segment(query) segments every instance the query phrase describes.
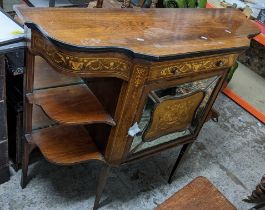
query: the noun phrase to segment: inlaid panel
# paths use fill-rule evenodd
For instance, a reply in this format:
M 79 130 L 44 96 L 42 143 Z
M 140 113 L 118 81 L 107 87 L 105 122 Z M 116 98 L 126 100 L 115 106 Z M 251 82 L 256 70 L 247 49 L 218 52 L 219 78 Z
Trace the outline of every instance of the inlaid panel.
M 195 93 L 181 98 L 175 98 L 177 99 L 172 98 L 164 100 L 156 105 L 152 114 L 152 118 L 150 123 L 143 135 L 143 141 L 146 142 L 151 141 L 159 137 L 173 132 L 185 130 L 191 122 L 195 111 L 201 102 L 204 96 L 204 91 L 199 91 Z
M 31 49 L 36 53 L 42 56 L 56 69 L 64 72 L 78 75 L 84 77 L 88 76 L 101 77 L 116 77 L 121 79 L 128 80 L 129 76 L 131 63 L 129 59 L 125 56 L 123 56 L 117 53 L 107 54 L 92 54 L 77 53 L 65 51 L 61 49 L 60 50 L 46 38 L 36 31 L 32 30 L 32 38 Z
M 195 131 L 198 125 L 198 121 L 202 116 L 214 90 L 221 76 L 214 76 L 214 77 L 192 82 L 181 84 L 177 86 L 164 89 L 158 89 L 150 92 L 148 96 L 147 102 L 143 111 L 142 116 L 138 124 L 140 131 L 133 139 L 130 151 L 130 155 L 143 151 L 150 148 L 156 147 L 157 145 L 164 144 L 174 141 L 176 141 L 182 137 L 192 135 Z

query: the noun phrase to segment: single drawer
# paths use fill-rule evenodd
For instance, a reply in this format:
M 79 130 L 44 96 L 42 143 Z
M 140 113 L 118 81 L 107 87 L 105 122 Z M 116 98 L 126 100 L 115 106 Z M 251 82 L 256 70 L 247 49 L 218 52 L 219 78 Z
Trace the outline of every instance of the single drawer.
M 148 81 L 152 81 L 162 79 L 173 79 L 178 77 L 182 77 L 193 74 L 204 72 L 208 72 L 220 69 L 223 69 L 231 67 L 235 61 L 238 55 L 236 54 L 223 54 L 221 55 L 210 56 L 191 58 L 187 59 L 183 59 L 167 62 L 163 62 L 160 64 L 155 63 L 151 66 Z

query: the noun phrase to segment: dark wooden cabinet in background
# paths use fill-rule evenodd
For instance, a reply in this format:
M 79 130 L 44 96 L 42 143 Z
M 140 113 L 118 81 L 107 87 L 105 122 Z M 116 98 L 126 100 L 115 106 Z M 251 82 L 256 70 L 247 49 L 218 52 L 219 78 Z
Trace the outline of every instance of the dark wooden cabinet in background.
M 10 134 L 16 133 L 16 129 L 11 126 L 9 130 L 8 121 L 10 119 L 7 115 L 10 109 L 7 108 L 8 104 L 8 96 L 9 87 L 11 87 L 15 90 L 17 90 L 16 85 L 21 84 L 20 87 L 22 87 L 23 81 L 15 80 L 11 83 L 7 82 L 7 78 L 11 75 L 21 74 L 23 70 L 23 66 L 24 58 L 18 58 L 17 55 L 22 54 L 17 52 L 22 52 L 23 57 L 23 50 L 25 46 L 24 38 L 23 34 L 23 28 L 17 23 L 0 7 L 1 21 L 5 24 L 10 24 L 13 28 L 13 30 L 21 31 L 22 32 L 0 40 L 0 183 L 7 181 L 9 178 L 9 164 L 10 166 L 9 158 L 9 154 L 13 154 L 10 149 L 10 145 L 12 145 L 9 138 Z M 22 68 L 17 68 L 9 69 L 7 58 L 7 54 L 11 54 L 15 55 L 10 59 L 17 63 L 22 64 Z M 16 97 L 16 94 L 11 93 L 12 97 Z M 10 29 L 7 29 L 7 33 Z M 17 76 L 13 78 L 18 78 Z
M 17 171 L 21 165 L 21 151 L 22 147 L 21 144 L 23 117 L 23 83 L 24 61 L 24 49 L 20 49 L 13 52 L 8 53 L 5 55 L 6 59 L 6 91 L 7 113 L 8 137 L 8 147 L 9 159 L 12 166 Z
M 5 72 L 5 66 L 4 55 L 0 55 L 0 184 L 8 180 L 10 175 L 9 172 L 8 150 L 8 146 L 7 129 L 6 107 L 6 101 Z

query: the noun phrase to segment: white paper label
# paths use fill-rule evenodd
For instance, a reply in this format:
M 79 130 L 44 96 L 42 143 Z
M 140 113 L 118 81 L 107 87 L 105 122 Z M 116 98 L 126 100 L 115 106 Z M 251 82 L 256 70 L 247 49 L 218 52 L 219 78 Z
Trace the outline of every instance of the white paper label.
M 129 135 L 133 137 L 138 133 L 141 132 L 141 131 L 139 127 L 137 121 L 136 124 L 135 122 L 133 126 L 129 128 L 128 132 L 128 136 Z

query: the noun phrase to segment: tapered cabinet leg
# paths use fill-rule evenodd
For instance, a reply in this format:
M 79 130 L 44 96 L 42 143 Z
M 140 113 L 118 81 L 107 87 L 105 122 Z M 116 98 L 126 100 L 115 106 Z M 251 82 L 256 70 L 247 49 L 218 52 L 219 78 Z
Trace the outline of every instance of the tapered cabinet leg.
M 96 192 L 96 196 L 95 198 L 93 210 L 95 210 L 99 208 L 100 206 L 100 200 L 104 189 L 107 182 L 107 180 L 111 166 L 107 164 L 103 166 L 101 170 L 99 179 L 97 188 Z
M 32 111 L 33 105 L 27 102 L 26 98 L 26 94 L 34 92 L 33 91 L 34 71 L 35 57 L 27 48 L 26 59 L 26 71 L 24 75 L 24 83 L 23 88 L 24 86 L 23 109 L 23 134 L 28 134 L 32 132 Z M 28 179 L 28 172 L 29 156 L 35 145 L 30 142 L 28 142 L 24 135 L 22 139 L 23 142 L 22 147 L 23 145 L 22 164 L 21 187 L 24 188 L 26 187 Z
M 23 142 L 24 140 L 23 146 L 23 150 L 22 167 L 21 182 L 21 186 L 23 190 L 26 186 L 28 181 L 28 171 L 29 157 L 31 152 L 35 147 L 35 145 L 28 143 L 27 140 L 24 139 Z
M 177 159 L 172 169 L 169 177 L 168 182 L 170 184 L 172 183 L 172 179 L 178 166 L 180 165 L 184 157 L 188 152 L 188 151 L 192 145 L 192 143 L 187 143 L 189 144 L 184 144 L 182 147 Z
M 97 0 L 96 8 L 102 8 L 103 2 L 103 0 Z

